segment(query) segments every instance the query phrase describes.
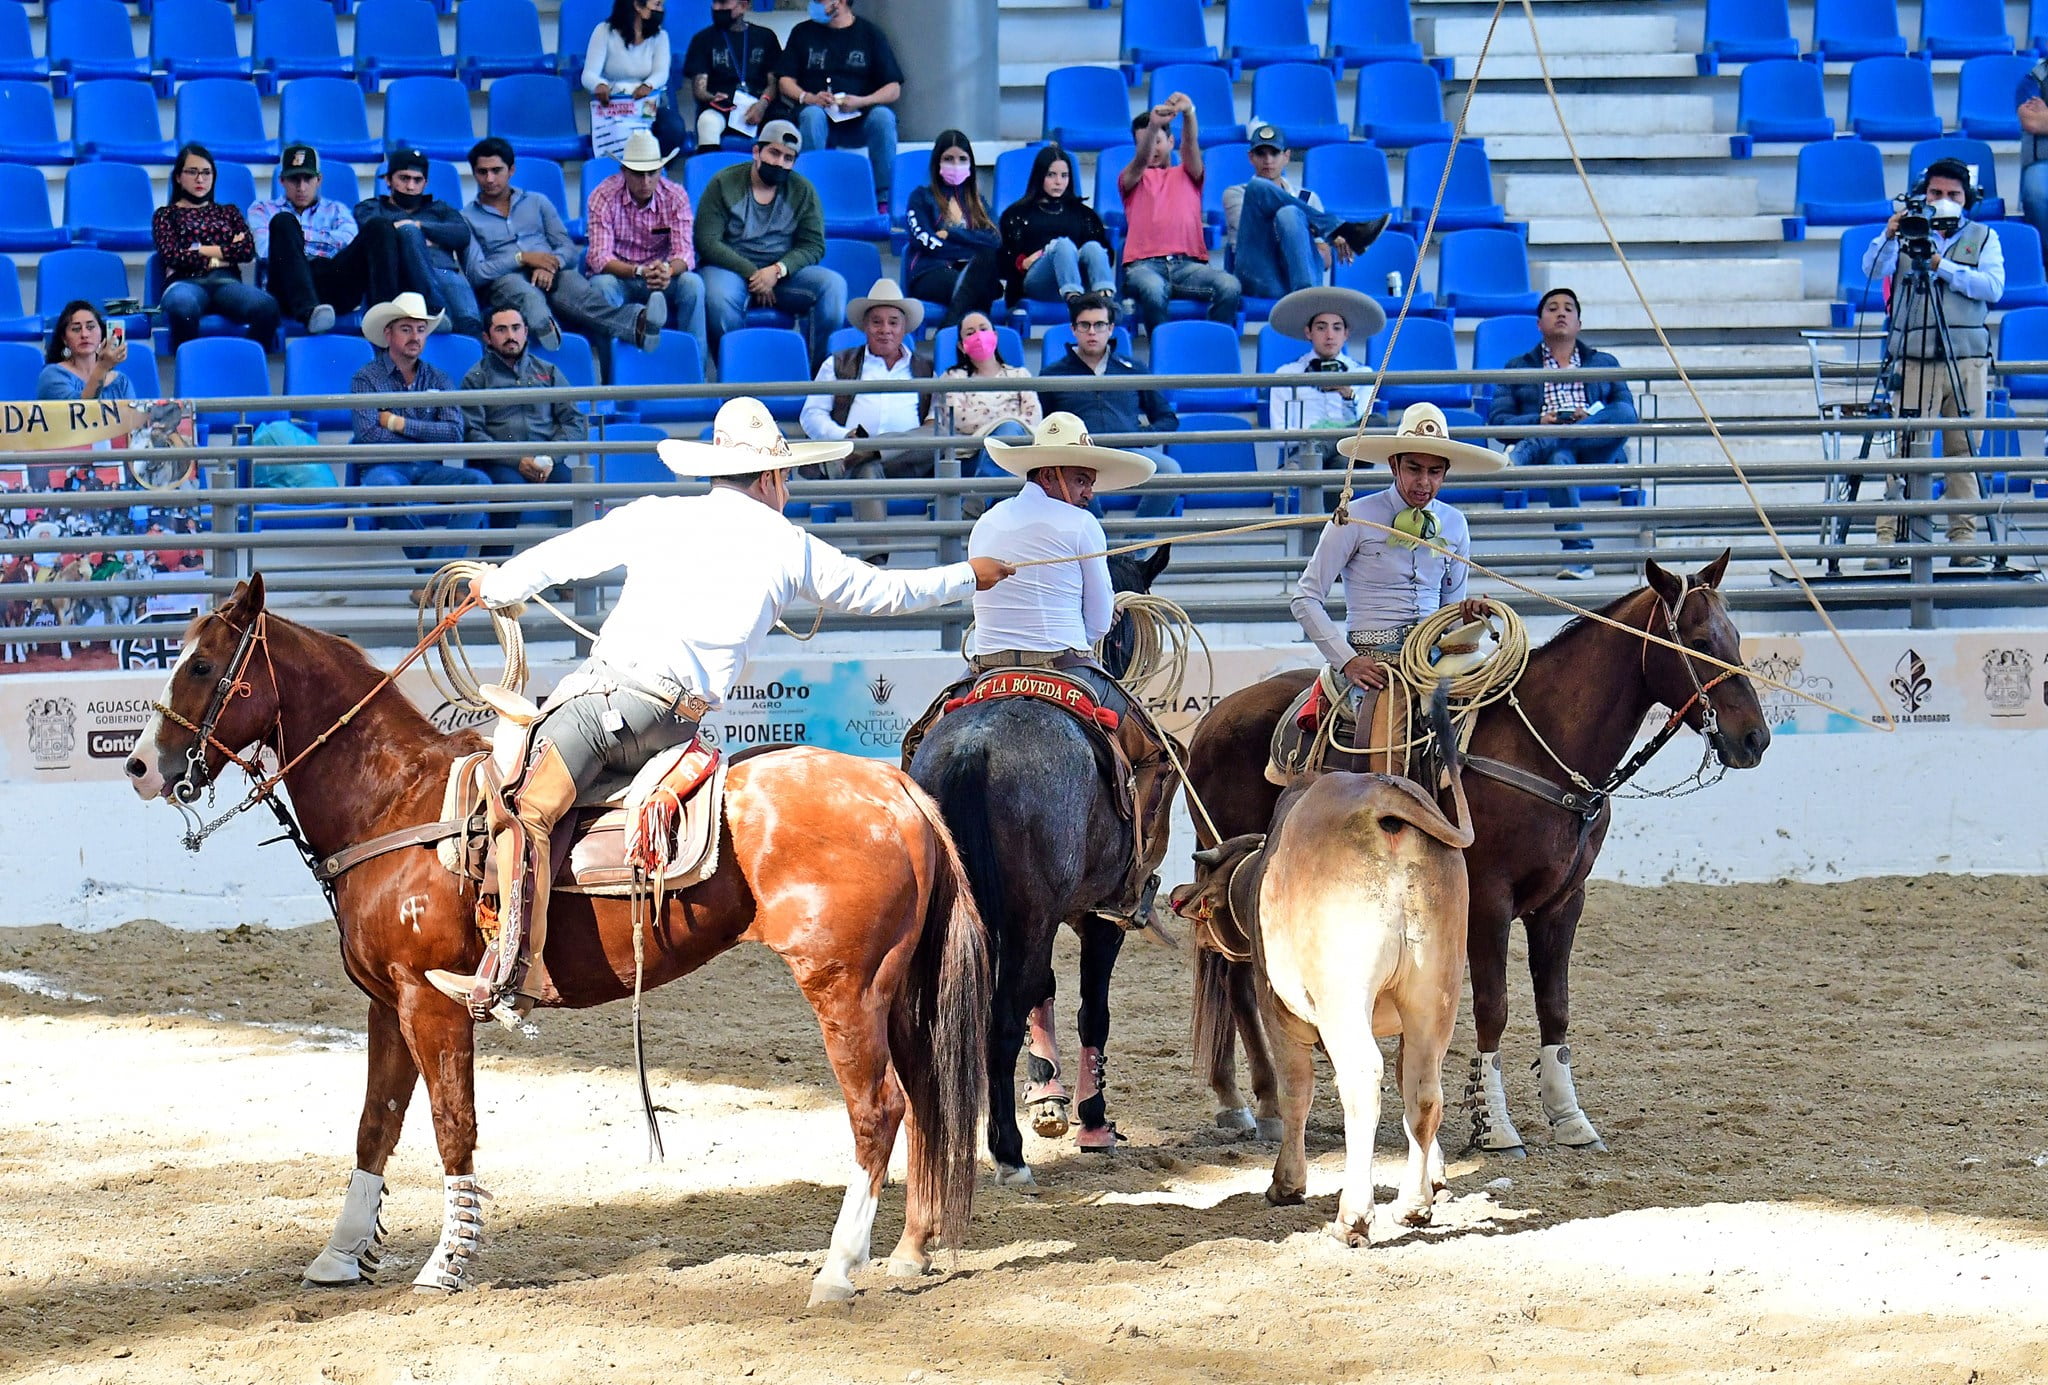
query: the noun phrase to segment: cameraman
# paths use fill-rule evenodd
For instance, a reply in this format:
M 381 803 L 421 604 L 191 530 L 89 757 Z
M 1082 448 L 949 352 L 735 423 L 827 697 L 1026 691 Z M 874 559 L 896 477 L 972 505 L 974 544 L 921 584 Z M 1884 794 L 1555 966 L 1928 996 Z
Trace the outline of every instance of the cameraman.
M 1369 337 L 1385 325 L 1385 314 L 1372 299 L 1354 290 L 1335 287 L 1309 287 L 1289 293 L 1275 304 L 1268 319 L 1274 331 L 1284 336 L 1307 340 L 1312 348 L 1297 359 L 1277 367 L 1275 374 L 1362 372 L 1369 367 L 1349 356 L 1345 349 L 1354 332 Z M 1340 468 L 1346 464 L 1336 450 L 1336 440 L 1356 430 L 1367 392 L 1362 386 L 1305 384 L 1272 388 L 1269 398 L 1269 418 L 1276 429 L 1332 429 L 1328 440 L 1305 440 L 1290 444 L 1293 465 L 1306 470 Z M 1336 491 L 1325 492 L 1325 508 L 1335 509 Z
M 1945 157 L 1930 163 L 1914 195 L 1924 199 L 1924 213 L 1909 202 L 1888 219 L 1885 235 L 1868 248 L 1861 264 L 1867 279 L 1892 278 L 1886 351 L 1898 370 L 1897 409 L 1921 417 L 1980 417 L 1986 406 L 1990 337 L 1986 324 L 1989 310 L 2004 292 L 2005 276 L 2001 245 L 1988 226 L 1967 220 L 1965 210 L 1976 201 L 1967 164 Z M 1942 433 L 1943 456 L 1958 460 L 1958 469 L 1945 474 L 1946 496 L 1958 501 L 1975 501 L 1980 494 L 1969 433 L 1960 429 Z M 1902 243 L 1908 247 L 1908 269 L 1916 258 L 1926 258 L 1938 300 L 1913 291 L 1898 275 Z M 1948 517 L 1948 542 L 1968 544 L 1976 538 L 1976 516 L 1959 512 Z M 1886 514 L 1876 520 L 1876 541 L 1886 545 L 1899 540 L 1899 517 Z M 1928 432 L 1916 432 L 1909 437 L 1908 456 L 1932 456 Z M 1981 556 L 1952 555 L 1949 566 L 1961 568 L 1983 566 Z M 1905 567 L 1904 559 L 1866 559 L 1865 568 Z M 1946 353 L 1932 306 L 1937 300 L 1949 333 Z M 1922 216 L 1926 221 L 1924 245 L 1912 245 Z

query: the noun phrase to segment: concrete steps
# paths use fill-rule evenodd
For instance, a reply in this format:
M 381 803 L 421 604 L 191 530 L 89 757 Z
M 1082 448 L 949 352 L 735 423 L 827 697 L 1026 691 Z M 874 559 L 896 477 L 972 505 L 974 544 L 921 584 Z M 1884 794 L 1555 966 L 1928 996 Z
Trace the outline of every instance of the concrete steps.
M 1611 81 L 1663 81 L 1686 80 L 1696 76 L 1696 59 L 1692 54 L 1678 53 L 1562 54 L 1547 50 L 1549 75 L 1558 82 Z M 1489 54 L 1481 69 L 1477 55 L 1455 57 L 1452 64 L 1454 81 L 1469 82 L 1477 70 L 1481 84 L 1500 81 L 1534 82 L 1542 80 L 1545 65 L 1534 56 Z
M 1601 209 L 1611 218 L 1755 218 L 1759 213 L 1757 179 L 1737 176 L 1706 177 L 1663 174 L 1608 175 L 1596 174 L 1590 180 Z M 1512 173 L 1504 178 L 1503 204 L 1511 218 L 1524 219 L 1590 217 L 1592 209 L 1585 187 L 1575 173 Z
M 1612 135 L 1637 137 L 1707 133 L 1716 130 L 1714 97 L 1683 92 L 1638 95 L 1624 92 L 1601 93 L 1560 93 L 1558 104 L 1574 137 Z M 1525 137 L 1550 133 L 1558 130 L 1557 114 L 1547 94 L 1510 94 L 1483 89 L 1474 101 L 1465 127 L 1468 135 Z
M 1706 217 L 1696 218 L 1673 216 L 1615 217 L 1610 212 L 1609 223 L 1625 249 L 1643 245 L 1739 244 L 1759 247 L 1782 243 L 1784 220 L 1779 216 Z M 1528 217 L 1530 246 L 1607 246 L 1607 235 L 1598 220 L 1589 215 L 1584 217 Z
M 1799 262 L 1784 259 L 1668 260 L 1631 259 L 1635 280 L 1655 305 L 1695 302 L 1710 285 L 1716 302 L 1767 303 L 1803 299 L 1803 276 Z M 1590 305 L 1635 304 L 1636 292 L 1618 260 L 1546 262 L 1532 268 L 1533 285 L 1540 289 L 1561 285 L 1570 286 L 1588 306 L 1588 320 L 1597 320 Z
M 1570 14 L 1551 8 L 1539 12 L 1537 22 L 1544 51 L 1551 56 L 1603 54 L 1626 55 L 1679 52 L 1677 21 L 1672 16 L 1648 14 Z M 1496 56 L 1534 56 L 1536 40 L 1518 6 L 1510 4 L 1495 27 L 1489 18 L 1437 18 L 1433 25 L 1434 52 L 1441 55 L 1476 56 L 1485 46 L 1489 62 Z

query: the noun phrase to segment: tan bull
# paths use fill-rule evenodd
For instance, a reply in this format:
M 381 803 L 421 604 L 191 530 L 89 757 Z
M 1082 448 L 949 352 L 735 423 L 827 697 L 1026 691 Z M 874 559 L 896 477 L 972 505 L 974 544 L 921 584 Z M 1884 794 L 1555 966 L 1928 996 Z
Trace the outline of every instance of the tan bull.
M 1267 1199 L 1274 1204 L 1300 1204 L 1306 1192 L 1305 1128 L 1314 1086 L 1313 1050 L 1320 1041 L 1333 1065 L 1345 1111 L 1347 1160 L 1333 1235 L 1352 1246 L 1368 1242 L 1374 1195 L 1372 1165 L 1384 1067 L 1376 1037 L 1401 1035 L 1397 1075 L 1404 1102 L 1410 1157 L 1395 1211 L 1409 1225 L 1426 1225 L 1445 1176 L 1436 1137 L 1443 1113 L 1441 1069 L 1455 1022 L 1466 960 L 1467 879 L 1462 849 L 1474 840 L 1441 691 L 1432 708 L 1457 819 L 1453 822 L 1413 780 L 1380 774 L 1331 773 L 1299 780 L 1281 796 L 1268 835 L 1237 837 L 1196 855 L 1197 881 L 1176 892 L 1176 908 L 1228 945 L 1233 919 L 1255 960 L 1265 1021 L 1276 1042 L 1282 1116 L 1281 1142 Z

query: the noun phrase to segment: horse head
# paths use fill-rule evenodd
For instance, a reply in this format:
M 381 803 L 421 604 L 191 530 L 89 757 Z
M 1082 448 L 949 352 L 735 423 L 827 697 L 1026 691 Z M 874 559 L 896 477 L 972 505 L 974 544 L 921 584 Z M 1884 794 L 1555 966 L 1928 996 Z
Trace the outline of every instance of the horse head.
M 274 675 L 254 676 L 258 666 L 269 668 L 269 653 L 258 649 L 266 638 L 265 587 L 260 573 L 243 582 L 216 610 L 198 616 L 186 630 L 178 659 L 124 769 L 141 798 L 173 797 L 186 804 L 195 800 L 228 762 L 269 735 L 278 725 L 281 709 Z
M 1653 696 L 1667 706 L 1684 709 L 1685 723 L 1708 739 L 1724 767 L 1742 769 L 1758 765 L 1770 740 L 1770 730 L 1749 678 L 1646 642 L 1641 666 Z M 1732 553 L 1728 550 L 1691 577 L 1670 573 L 1652 560 L 1646 562 L 1646 578 L 1662 609 L 1651 617 L 1649 630 L 1724 663 L 1742 668 L 1741 638 L 1719 589 Z
M 1147 593 L 1170 561 L 1171 544 L 1160 544 L 1143 557 L 1133 554 L 1120 554 L 1108 560 L 1113 590 L 1118 593 Z M 1102 640 L 1101 653 L 1103 666 L 1115 677 L 1122 678 L 1127 671 L 1135 649 L 1135 638 L 1128 617 L 1119 613 Z

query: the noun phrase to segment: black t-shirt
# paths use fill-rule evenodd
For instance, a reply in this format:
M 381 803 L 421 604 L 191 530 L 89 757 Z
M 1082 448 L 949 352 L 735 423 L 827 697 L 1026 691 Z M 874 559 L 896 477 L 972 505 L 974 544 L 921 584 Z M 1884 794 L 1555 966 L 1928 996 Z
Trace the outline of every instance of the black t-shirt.
M 828 78 L 833 93 L 868 96 L 887 84 L 904 80 L 886 35 L 871 21 L 856 17 L 850 26 L 839 30 L 809 19 L 793 28 L 776 74 L 794 79 L 807 94 L 825 91 Z
M 686 80 L 705 74 L 712 95 L 726 98 L 742 87 L 757 98 L 772 97 L 771 76 L 781 59 L 783 51 L 773 30 L 748 23 L 739 35 L 718 26 L 708 26 L 691 37 L 682 65 Z

